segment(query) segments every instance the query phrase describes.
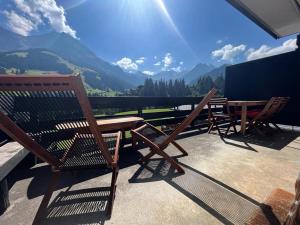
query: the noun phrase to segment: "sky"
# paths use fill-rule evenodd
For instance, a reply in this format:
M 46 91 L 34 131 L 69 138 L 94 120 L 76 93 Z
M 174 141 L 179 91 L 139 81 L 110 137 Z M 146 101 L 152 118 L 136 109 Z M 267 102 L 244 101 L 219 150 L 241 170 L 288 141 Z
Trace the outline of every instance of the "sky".
M 93 51 L 97 56 L 130 72 L 141 71 L 150 75 L 162 71 L 174 70 L 178 72 L 191 69 L 198 63 L 204 63 L 218 66 L 224 64 L 233 64 L 294 50 L 296 46 L 296 36 L 291 36 L 276 40 L 243 15 L 224 0 L 82 0 L 0 0 L 0 26 L 25 36 L 36 35 L 53 31 L 66 33 L 80 41 Z

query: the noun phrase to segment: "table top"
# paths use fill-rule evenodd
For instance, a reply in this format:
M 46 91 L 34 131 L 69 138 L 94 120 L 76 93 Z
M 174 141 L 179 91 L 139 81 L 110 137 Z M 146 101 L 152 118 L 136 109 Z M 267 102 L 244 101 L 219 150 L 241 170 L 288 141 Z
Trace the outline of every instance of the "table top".
M 101 131 L 119 130 L 123 129 L 127 129 L 134 128 L 135 125 L 139 122 L 145 121 L 144 120 L 144 119 L 140 117 L 119 117 L 121 118 L 117 118 L 99 119 L 97 120 L 97 124 L 99 127 Z M 67 127 L 72 129 L 74 128 L 78 129 L 79 128 L 83 128 L 84 126 L 84 124 L 75 122 L 67 122 L 69 123 L 64 123 L 56 125 L 57 129 L 66 129 L 61 127 Z
M 119 118 L 103 119 L 98 119 L 97 122 L 98 125 L 117 124 L 124 123 L 132 123 L 144 121 L 144 119 L 140 117 L 121 117 Z
M 246 101 L 248 100 L 244 101 L 246 100 L 236 100 L 234 101 L 228 101 L 228 105 L 233 106 L 251 106 L 266 105 L 268 101 L 266 100 L 259 100 L 251 101 L 253 100 Z

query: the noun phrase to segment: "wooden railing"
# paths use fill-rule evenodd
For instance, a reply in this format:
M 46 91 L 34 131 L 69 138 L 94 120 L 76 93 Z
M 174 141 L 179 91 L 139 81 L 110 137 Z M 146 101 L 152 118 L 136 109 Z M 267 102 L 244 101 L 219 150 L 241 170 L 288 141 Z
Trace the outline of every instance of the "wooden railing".
M 202 97 L 89 97 L 92 107 L 95 112 L 96 119 L 113 118 L 125 116 L 138 116 L 143 118 L 153 125 L 158 126 L 168 125 L 180 123 L 194 108 L 202 99 Z M 196 118 L 197 122 L 192 124 L 188 129 L 194 129 L 202 127 L 207 125 L 206 119 L 208 117 L 207 113 L 207 109 L 204 109 L 201 114 Z M 154 109 L 156 108 L 165 108 L 172 109 L 171 111 L 159 112 L 145 112 L 146 109 Z M 112 112 L 126 112 L 129 111 L 135 111 L 132 113 L 128 113 L 125 115 L 118 115 L 110 113 Z M 0 136 L 1 141 L 5 140 L 6 135 L 2 134 Z M 130 140 L 126 140 L 127 143 Z M 197 121 L 201 121 L 200 123 Z
M 199 103 L 202 99 L 202 97 L 89 97 L 93 110 L 106 109 L 117 109 L 121 112 L 130 111 L 136 111 L 136 113 L 126 114 L 126 116 L 137 116 L 142 117 L 146 120 L 150 120 L 155 125 L 165 125 L 177 123 L 179 122 L 194 109 L 195 105 Z M 173 109 L 172 111 L 160 112 L 143 112 L 147 109 L 154 109 L 156 108 L 167 108 Z M 123 115 L 103 115 L 97 116 L 96 112 L 96 118 L 111 118 L 125 116 Z M 205 111 L 198 117 L 207 118 L 207 110 L 203 110 Z M 176 109 L 181 106 L 187 106 L 186 109 Z

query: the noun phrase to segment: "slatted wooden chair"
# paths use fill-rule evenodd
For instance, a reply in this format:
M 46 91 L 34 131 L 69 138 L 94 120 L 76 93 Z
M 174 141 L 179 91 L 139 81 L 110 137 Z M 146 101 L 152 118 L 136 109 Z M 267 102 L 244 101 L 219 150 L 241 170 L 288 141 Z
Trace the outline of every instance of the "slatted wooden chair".
M 273 120 L 272 122 L 272 118 L 276 118 L 286 106 L 290 99 L 290 97 L 280 97 L 280 104 L 277 109 L 277 110 L 274 114 L 270 121 L 271 124 L 278 130 L 282 132 L 282 130 Z
M 247 119 L 248 121 L 247 126 L 247 130 L 254 130 L 259 134 L 263 136 L 267 135 L 266 134 L 266 129 L 270 130 L 271 129 L 269 125 L 270 122 L 274 115 L 278 110 L 281 105 L 281 97 L 272 97 L 267 103 L 263 109 L 256 109 L 247 111 Z M 241 111 L 235 111 L 236 116 L 237 115 L 241 115 Z
M 300 225 L 300 172 L 295 184 L 295 194 L 286 191 L 278 188 L 272 191 L 270 195 L 266 198 L 262 205 L 258 210 L 254 211 L 249 219 L 246 224 L 249 225 L 276 225 L 274 224 L 281 225 Z
M 119 143 L 121 133 L 101 134 L 98 127 L 83 85 L 80 76 L 52 76 L 0 76 L 0 129 L 13 139 L 18 142 L 40 159 L 47 163 L 51 166 L 52 176 L 48 189 L 41 203 L 36 215 L 33 223 L 36 224 L 42 217 L 46 211 L 50 199 L 55 188 L 58 183 L 61 172 L 85 169 L 100 169 L 104 170 L 111 169 L 112 176 L 107 214 L 110 216 L 112 211 L 118 173 L 119 168 L 118 165 Z M 76 124 L 81 128 L 80 132 L 70 127 L 66 121 Z
M 185 155 L 188 153 L 175 141 L 176 136 L 184 130 L 185 130 L 187 126 L 191 124 L 193 120 L 197 117 L 210 100 L 217 92 L 215 89 L 212 89 L 189 115 L 186 119 L 183 120 L 171 134 L 167 134 L 153 126 L 147 123 L 136 129 L 131 130 L 133 146 L 135 146 L 138 141 L 140 141 L 144 143 L 150 147 L 150 152 L 139 161 L 143 163 L 150 159 L 150 158 L 156 154 L 161 155 L 165 159 L 180 173 L 184 173 L 183 168 L 177 164 L 175 160 L 168 155 L 164 150 L 168 147 L 169 144 L 172 144 L 180 151 Z
M 222 137 L 227 135 L 231 127 L 233 127 L 235 133 L 237 134 L 236 123 L 236 119 L 234 114 L 232 113 L 228 104 L 228 99 L 226 98 L 214 98 L 209 101 L 208 106 L 208 120 L 210 125 L 209 126 L 208 133 L 210 133 L 215 126 L 220 136 Z M 222 122 L 229 121 L 229 124 L 224 134 L 222 134 L 221 130 L 218 124 L 221 120 Z M 213 111 L 216 110 L 218 111 Z
M 248 111 L 247 116 L 250 120 L 248 124 L 248 129 L 250 129 L 254 128 L 257 132 L 258 133 L 263 136 L 267 133 L 265 132 L 266 128 L 270 129 L 269 124 L 275 113 L 277 112 L 281 105 L 281 97 L 272 97 L 261 111 Z

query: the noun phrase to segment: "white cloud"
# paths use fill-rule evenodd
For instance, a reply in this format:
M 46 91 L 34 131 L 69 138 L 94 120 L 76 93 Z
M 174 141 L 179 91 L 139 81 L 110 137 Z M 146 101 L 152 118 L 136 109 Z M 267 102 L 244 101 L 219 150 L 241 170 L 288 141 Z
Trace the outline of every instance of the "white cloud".
M 145 57 L 141 57 L 138 59 L 134 61 L 138 64 L 143 64 L 145 61 Z
M 160 66 L 161 64 L 161 62 L 159 61 L 154 64 L 152 65 L 156 66 Z
M 138 66 L 132 59 L 125 57 L 123 57 L 123 58 L 113 64 L 117 65 L 123 69 L 127 71 L 136 71 L 138 70 Z
M 15 11 L 7 12 L 9 11 L 5 11 L 2 13 L 6 16 L 7 20 L 7 24 L 13 32 L 17 33 L 21 35 L 26 36 L 33 30 L 37 28 L 35 24 L 26 18 L 22 16 L 19 16 Z
M 170 69 L 176 72 L 181 72 L 182 71 L 181 66 L 177 66 L 179 67 L 174 67 Z
M 148 70 L 142 72 L 147 75 L 152 76 L 155 74 L 153 71 L 146 71 Z
M 183 65 L 185 63 L 182 61 L 178 64 Z
M 281 45 L 273 48 L 272 48 L 266 45 L 262 45 L 261 47 L 257 49 L 252 49 L 254 48 L 248 49 L 248 51 L 246 53 L 247 59 L 248 61 L 266 57 L 279 54 L 284 53 L 295 50 L 297 48 L 296 39 L 290 39 L 286 41 Z
M 7 18 L 8 22 L 7 24 L 10 29 L 22 35 L 28 35 L 32 31 L 38 29 L 38 26 L 47 22 L 52 28 L 54 30 L 58 32 L 63 32 L 68 34 L 74 38 L 76 38 L 76 31 L 69 26 L 66 19 L 65 14 L 64 8 L 62 6 L 58 6 L 55 0 L 13 0 L 15 4 L 16 8 L 20 13 L 18 13 L 15 11 L 5 12 L 4 14 Z
M 159 58 L 156 56 L 154 56 L 154 60 L 157 60 Z
M 234 46 L 230 44 L 224 46 L 220 49 L 216 50 L 211 53 L 214 58 L 218 58 L 220 62 L 221 60 L 233 62 L 237 56 L 238 56 L 246 50 L 246 45 L 242 44 L 238 46 Z
M 166 53 L 166 54 L 163 60 L 161 61 L 164 63 L 164 67 L 166 68 L 170 66 L 173 62 L 173 58 L 171 54 L 172 53 Z
M 221 40 L 217 40 L 216 43 L 217 44 L 222 44 L 223 42 L 223 40 L 219 39 Z

